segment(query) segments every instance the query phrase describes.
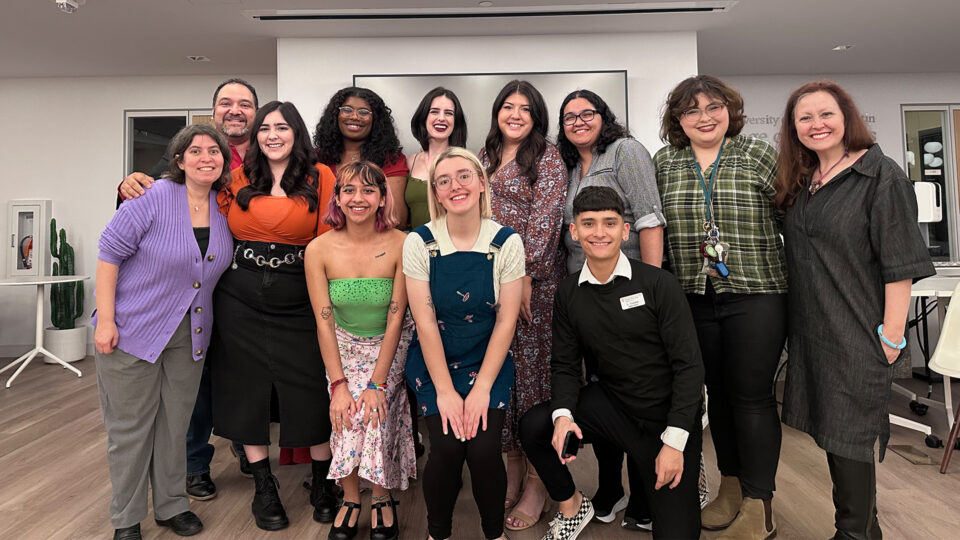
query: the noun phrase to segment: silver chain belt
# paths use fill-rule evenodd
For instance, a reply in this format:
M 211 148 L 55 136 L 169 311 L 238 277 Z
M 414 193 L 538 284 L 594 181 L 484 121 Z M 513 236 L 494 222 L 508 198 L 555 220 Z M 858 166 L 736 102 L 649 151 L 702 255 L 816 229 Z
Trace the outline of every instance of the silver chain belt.
M 304 250 L 301 249 L 295 253 L 288 253 L 282 257 L 272 257 L 268 258 L 262 255 L 257 255 L 252 248 L 247 248 L 242 251 L 242 255 L 244 259 L 253 261 L 257 266 L 262 267 L 268 266 L 272 268 L 277 268 L 282 264 L 294 264 L 303 261 Z M 235 249 L 233 265 L 231 265 L 233 269 L 237 268 L 236 260 L 237 256 L 240 251 L 240 245 Z

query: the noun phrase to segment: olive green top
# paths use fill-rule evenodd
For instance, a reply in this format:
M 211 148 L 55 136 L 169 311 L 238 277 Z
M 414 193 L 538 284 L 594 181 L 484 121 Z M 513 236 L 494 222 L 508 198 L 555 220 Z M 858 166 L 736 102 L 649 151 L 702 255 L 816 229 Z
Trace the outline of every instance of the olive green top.
M 411 230 L 425 224 L 430 221 L 430 214 L 427 200 L 428 194 L 428 187 L 426 181 L 408 175 L 405 193 L 405 201 L 409 209 L 409 218 Z

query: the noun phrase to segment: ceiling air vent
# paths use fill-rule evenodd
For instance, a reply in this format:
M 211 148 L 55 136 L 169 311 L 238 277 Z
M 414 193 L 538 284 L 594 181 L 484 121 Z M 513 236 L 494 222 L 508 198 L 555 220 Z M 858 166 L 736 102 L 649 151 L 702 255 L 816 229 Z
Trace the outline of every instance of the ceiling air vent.
M 454 19 L 545 17 L 596 15 L 665 14 L 695 14 L 720 13 L 730 10 L 738 0 L 714 0 L 710 1 L 697 1 L 604 3 L 573 5 L 490 7 L 436 8 L 337 9 L 287 10 L 248 10 L 243 13 L 252 19 L 262 21 L 311 21 L 349 20 Z

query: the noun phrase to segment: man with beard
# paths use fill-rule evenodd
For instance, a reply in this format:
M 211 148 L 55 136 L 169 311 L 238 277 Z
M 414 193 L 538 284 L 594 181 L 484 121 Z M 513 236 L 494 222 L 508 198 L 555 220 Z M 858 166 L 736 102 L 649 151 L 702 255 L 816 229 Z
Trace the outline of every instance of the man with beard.
M 232 170 L 242 165 L 244 156 L 249 145 L 249 130 L 258 107 L 257 93 L 250 83 L 238 78 L 232 78 L 221 83 L 216 90 L 213 99 L 213 124 L 228 140 L 231 150 L 231 157 L 229 167 Z M 134 172 L 124 179 L 118 190 L 118 207 L 122 200 L 137 197 L 153 184 L 154 180 L 167 170 L 171 156 L 166 154 L 146 174 L 142 172 Z
M 208 442 L 212 431 L 211 389 L 208 365 L 205 361 L 201 382 L 186 439 L 187 465 L 186 491 L 192 500 L 209 500 L 216 496 L 216 487 L 210 475 L 210 466 L 215 448 Z M 244 156 L 249 146 L 249 131 L 258 107 L 257 95 L 253 85 L 241 79 L 233 78 L 222 82 L 215 91 L 213 101 L 213 121 L 216 128 L 227 137 L 231 151 L 229 166 L 231 170 L 242 166 Z M 148 173 L 134 172 L 124 179 L 119 187 L 117 205 L 125 199 L 139 197 L 153 184 L 154 180 L 167 170 L 171 157 L 168 149 L 164 156 Z M 241 473 L 246 476 L 252 476 L 241 444 L 231 443 L 233 452 L 239 460 Z

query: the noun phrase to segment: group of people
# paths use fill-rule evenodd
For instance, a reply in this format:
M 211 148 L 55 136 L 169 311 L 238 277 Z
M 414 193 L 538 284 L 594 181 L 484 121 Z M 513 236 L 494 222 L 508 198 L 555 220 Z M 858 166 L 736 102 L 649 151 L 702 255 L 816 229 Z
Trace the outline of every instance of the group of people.
M 356 537 L 362 485 L 370 488 L 371 539 L 397 539 L 401 531 L 392 490 L 405 490 L 417 473 L 418 415 L 429 437 L 429 452 L 421 478 L 429 539 L 449 539 L 464 462 L 470 471 L 484 539 L 535 526 L 554 501 L 559 505 L 544 540 L 573 540 L 593 520 L 610 523 L 625 508 L 624 528 L 652 530 L 654 538 L 698 538 L 701 527 L 725 531 L 720 538 L 767 539 L 777 534 L 772 501 L 782 438 L 773 378 L 789 337 L 789 355 L 782 421 L 810 434 L 827 455 L 836 509 L 836 539 L 879 538 L 873 447 L 879 438 L 881 461 L 888 436 L 887 402 L 894 364 L 904 347 L 910 281 L 935 273 L 916 225 L 916 204 L 909 179 L 877 146 L 848 93 L 834 83 L 819 80 L 795 90 L 787 102 L 779 149 L 742 134 L 745 104 L 737 91 L 713 76 L 700 75 L 683 80 L 669 93 L 660 123 L 664 147 L 651 157 L 597 93 L 576 90 L 563 99 L 552 144 L 548 107 L 530 82 L 511 80 L 493 100 L 490 129 L 478 155 L 464 149 L 467 129 L 459 98 L 445 87 L 425 94 L 410 123 L 420 151 L 404 157 L 389 107 L 371 90 L 352 87 L 337 91 L 325 108 L 312 136 L 292 102 L 259 103 L 252 85 L 239 79 L 226 80 L 214 93 L 214 126 L 188 126 L 178 133 L 152 175 L 132 174 L 119 187 L 124 201 L 101 237 L 97 279 L 96 360 L 113 494 L 109 510 L 117 539 L 138 539 L 151 488 L 156 522 L 184 536 L 203 529 L 188 500 L 213 498 L 211 431 L 225 438 L 254 482 L 252 513 L 258 528 L 277 531 L 289 524 L 269 462 L 270 422 L 278 422 L 282 462 L 311 462 L 310 497 L 315 521 L 331 523 L 329 539 Z M 703 385 L 722 484 L 711 503 L 701 505 Z M 598 489 L 591 499 L 579 492 L 567 467 L 583 443 L 591 443 L 598 458 Z M 623 454 L 628 458 L 629 497 L 620 482 Z

